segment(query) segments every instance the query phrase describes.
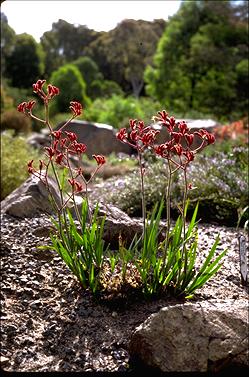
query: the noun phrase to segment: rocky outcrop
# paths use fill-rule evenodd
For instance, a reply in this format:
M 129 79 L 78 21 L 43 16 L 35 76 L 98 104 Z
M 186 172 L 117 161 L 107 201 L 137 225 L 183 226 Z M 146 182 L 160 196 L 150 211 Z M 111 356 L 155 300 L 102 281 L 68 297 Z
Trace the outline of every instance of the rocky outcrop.
M 9 215 L 20 218 L 30 217 L 34 217 L 42 213 L 46 213 L 50 214 L 53 212 L 53 208 L 49 198 L 48 192 L 46 187 L 42 181 L 38 178 L 34 176 L 30 176 L 21 186 L 16 189 L 4 199 L 1 203 L 1 211 Z M 60 202 L 60 199 L 57 186 L 54 180 L 50 177 L 48 177 L 48 182 L 50 189 L 55 201 L 59 206 Z
M 99 154 L 108 155 L 112 153 L 122 153 L 130 155 L 135 153 L 133 148 L 128 145 L 123 143 L 116 139 L 116 131 L 112 126 L 104 124 L 90 122 L 86 121 L 74 120 L 65 127 L 63 131 L 67 131 L 76 133 L 80 142 L 87 145 L 86 155 L 91 158 L 93 154 Z M 43 129 L 40 133 L 33 133 L 27 140 L 28 144 L 29 144 L 36 148 L 41 148 L 45 146 L 49 146 L 50 142 L 49 134 L 47 129 Z M 209 119 L 205 120 L 186 120 L 191 133 L 202 128 L 210 132 L 217 128 L 219 124 L 212 120 Z M 156 143 L 160 144 L 169 140 L 169 135 L 167 129 L 159 124 L 157 123 L 152 125 L 154 129 L 162 131 L 156 136 Z M 192 148 L 198 147 L 201 143 L 201 139 L 195 138 Z M 62 121 L 54 130 L 58 130 L 66 123 Z
M 9 215 L 19 218 L 31 218 L 43 213 L 52 214 L 54 211 L 45 185 L 36 176 L 30 176 L 20 187 L 15 190 L 1 202 L 1 211 Z M 106 218 L 103 239 L 113 248 L 117 248 L 120 235 L 125 245 L 128 246 L 136 234 L 141 235 L 142 233 L 142 223 L 136 220 L 131 219 L 126 213 L 112 205 L 106 205 L 100 202 L 98 215 L 101 219 L 104 215 Z M 58 205 L 60 204 L 60 198 L 57 186 L 54 180 L 49 177 L 48 180 L 49 186 L 55 200 Z M 76 195 L 75 200 L 80 214 L 81 212 L 82 196 Z M 76 217 L 75 211 L 71 202 L 67 205 L 75 219 Z M 91 208 L 92 212 L 94 207 L 92 203 Z
M 201 129 L 204 129 L 212 133 L 220 125 L 215 121 L 210 119 L 200 120 L 196 119 L 198 120 L 185 119 L 186 122 L 190 130 L 190 134 Z M 153 126 L 156 130 L 160 130 L 160 134 L 157 135 L 156 139 L 156 143 L 160 144 L 164 143 L 169 140 L 169 134 L 166 127 L 163 126 L 158 123 L 153 124 Z M 202 142 L 201 139 L 196 137 L 190 149 L 194 149 L 200 146 L 201 142 Z M 181 120 L 177 119 L 176 121 L 178 122 Z
M 78 137 L 78 141 L 87 145 L 86 155 L 91 159 L 93 154 L 97 154 L 108 155 L 112 153 L 116 153 L 117 154 L 122 153 L 130 155 L 135 152 L 131 147 L 123 143 L 116 139 L 116 130 L 111 126 L 103 124 L 95 123 L 84 121 L 74 120 L 63 129 L 63 131 L 74 132 Z M 46 146 L 49 146 L 50 142 L 49 134 L 45 128 L 41 133 L 33 133 L 27 140 L 28 144 L 32 145 L 35 148 L 39 149 Z M 58 130 L 62 127 L 65 122 L 61 122 L 54 130 Z
M 159 369 L 164 372 L 195 372 L 218 371 L 228 367 L 249 367 L 248 340 L 248 302 L 244 300 L 235 300 L 209 301 L 181 304 L 162 308 L 158 313 L 152 315 L 142 324 L 136 329 L 132 336 L 130 344 L 130 351 L 131 355 L 138 357 L 146 364 Z
M 91 158 L 93 154 L 99 154 L 108 155 L 112 153 L 124 153 L 129 155 L 133 153 L 133 149 L 129 146 L 123 143 L 116 139 L 116 130 L 112 126 L 104 124 L 97 123 L 93 123 L 85 121 L 74 120 L 62 130 L 65 131 L 74 132 L 78 137 L 79 142 L 87 145 L 87 149 L 86 152 L 87 156 Z M 64 123 L 60 123 L 56 128 L 56 130 L 60 129 Z
M 99 207 L 99 216 L 101 217 L 106 216 L 104 231 L 103 239 L 109 244 L 112 249 L 116 249 L 119 244 L 119 237 L 121 237 L 124 244 L 124 246 L 128 247 L 137 233 L 138 237 L 142 234 L 143 228 L 142 222 L 130 218 L 128 215 L 118 208 L 110 204 L 106 205 L 100 202 Z

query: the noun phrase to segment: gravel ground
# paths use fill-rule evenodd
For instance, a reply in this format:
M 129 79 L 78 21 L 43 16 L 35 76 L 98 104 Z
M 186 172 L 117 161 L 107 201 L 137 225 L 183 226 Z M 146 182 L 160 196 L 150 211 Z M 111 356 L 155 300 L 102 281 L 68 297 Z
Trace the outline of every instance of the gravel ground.
M 158 311 L 161 307 L 178 303 L 180 299 L 166 298 L 148 301 L 142 299 L 96 302 L 88 291 L 83 291 L 73 276 L 58 256 L 54 252 L 38 250 L 37 245 L 48 243 L 47 232 L 50 222 L 48 218 L 44 216 L 31 219 L 18 220 L 3 214 L 1 220 L 1 280 L 1 325 L 2 333 L 1 360 L 2 368 L 7 371 L 30 372 L 76 372 L 98 371 L 107 372 L 135 371 L 138 366 L 132 362 L 127 348 L 132 331 L 151 314 Z M 219 252 L 228 247 L 223 266 L 214 278 L 198 291 L 194 300 L 219 299 L 231 298 L 248 300 L 248 287 L 241 287 L 240 280 L 238 242 L 238 235 L 244 233 L 235 229 L 205 224 L 200 224 L 199 232 L 200 255 L 204 255 L 217 234 L 220 233 L 221 241 Z

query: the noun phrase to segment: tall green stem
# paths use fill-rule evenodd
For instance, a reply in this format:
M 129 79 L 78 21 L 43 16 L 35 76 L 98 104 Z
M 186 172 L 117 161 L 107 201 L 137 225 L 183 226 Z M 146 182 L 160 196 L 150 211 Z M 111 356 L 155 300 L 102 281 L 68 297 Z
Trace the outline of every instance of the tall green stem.
M 168 182 L 166 192 L 166 240 L 164 252 L 163 263 L 163 268 L 165 267 L 166 263 L 166 259 L 169 241 L 170 228 L 171 222 L 170 208 L 171 196 L 171 190 L 172 176 L 172 172 L 171 165 L 169 160 L 167 160 L 168 164 Z
M 138 158 L 140 170 L 140 174 L 141 190 L 142 209 L 143 227 L 143 233 L 142 237 L 143 239 L 145 235 L 146 223 L 146 213 L 145 200 L 144 183 L 144 175 L 142 161 L 142 156 L 140 151 L 138 151 Z
M 184 186 L 183 205 L 182 211 L 183 229 L 183 246 L 182 253 L 184 256 L 184 272 L 186 275 L 187 263 L 187 254 L 185 242 L 186 234 L 186 211 L 187 211 L 186 207 L 188 188 L 187 175 L 186 168 L 187 170 L 186 166 L 183 171 L 184 171 Z

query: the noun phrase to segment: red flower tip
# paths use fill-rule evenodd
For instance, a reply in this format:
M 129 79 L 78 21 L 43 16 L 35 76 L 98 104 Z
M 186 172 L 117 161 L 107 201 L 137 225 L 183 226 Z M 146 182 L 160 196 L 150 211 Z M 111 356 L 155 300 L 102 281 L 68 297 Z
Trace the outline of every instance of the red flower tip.
M 59 153 L 56 157 L 55 162 L 60 165 L 62 164 L 63 158 L 64 157 L 62 153 Z
M 40 79 L 34 84 L 33 85 L 33 90 L 36 94 L 37 93 L 42 90 L 43 85 L 45 84 L 46 80 L 42 80 Z
M 183 136 L 187 131 L 188 133 L 189 129 L 185 121 L 180 121 L 182 122 L 179 122 L 178 126 L 179 130 Z
M 135 130 L 136 129 L 137 119 L 133 119 L 135 120 L 131 119 L 130 118 L 129 123 L 131 130 Z
M 204 136 L 206 136 L 207 143 L 209 144 L 213 144 L 215 141 L 215 136 L 212 134 L 208 133 Z
M 71 132 L 65 131 L 65 133 L 70 141 L 73 142 L 77 140 L 77 135 L 75 133 Z
M 177 145 L 173 145 L 175 146 L 172 148 L 177 154 L 178 155 L 180 156 L 182 154 L 183 150 L 183 148 L 181 144 L 175 144 Z
M 35 169 L 33 168 L 33 164 L 34 160 L 32 160 L 28 162 L 27 165 L 28 169 L 28 173 L 33 173 Z
M 191 151 L 186 151 L 182 153 L 186 156 L 188 162 L 195 160 L 194 159 L 194 153 Z
M 53 135 L 55 139 L 59 140 L 62 134 L 62 131 L 61 131 L 57 130 L 59 131 L 53 131 L 52 133 L 52 137 Z
M 173 132 L 171 134 L 174 140 L 177 144 L 180 142 L 182 135 L 181 133 Z
M 59 88 L 56 87 L 50 84 L 49 84 L 47 88 L 48 94 L 48 96 L 50 99 L 54 97 L 54 96 L 59 94 L 60 92 Z
M 158 111 L 158 115 L 159 115 L 158 119 L 163 122 L 165 123 L 168 119 L 168 115 L 170 115 L 164 110 L 160 111 Z
M 128 136 L 126 128 L 122 128 L 122 130 L 121 128 L 117 134 L 116 133 L 116 138 L 122 141 L 125 141 L 123 140 L 127 139 Z
M 104 156 L 102 155 L 92 155 L 95 159 L 98 165 L 102 165 L 106 163 L 106 160 Z
M 135 141 L 138 139 L 138 131 L 136 130 L 132 130 L 130 134 L 130 140 Z
M 163 144 L 156 146 L 154 149 L 155 153 L 161 156 L 162 158 L 166 149 L 166 145 L 164 144 Z
M 30 111 L 32 110 L 36 103 L 36 101 L 34 100 L 30 101 L 29 101 L 26 106 L 26 109 Z
M 141 133 L 143 131 L 145 126 L 144 121 L 138 121 L 138 128 Z
M 188 146 L 191 146 L 193 142 L 194 138 L 194 135 L 192 134 L 186 134 L 184 135 L 187 142 Z
M 202 138 L 202 139 L 206 140 L 208 145 L 211 144 L 213 144 L 215 141 L 215 136 L 207 131 L 208 130 L 201 129 L 200 130 L 195 132 L 195 134 L 196 134 Z
M 154 144 L 156 135 L 161 131 L 151 130 L 149 131 L 142 136 L 142 140 L 141 138 L 143 144 L 147 146 Z
M 26 113 L 25 112 L 27 104 L 26 102 L 23 102 L 17 106 L 17 110 L 20 112 Z
M 87 148 L 85 144 L 81 143 L 74 142 L 72 146 L 72 147 L 76 153 L 80 154 L 85 153 L 85 152 Z
M 49 159 L 51 160 L 52 158 L 55 154 L 55 150 L 53 148 L 49 147 L 48 147 L 43 148 L 47 151 Z
M 75 192 L 79 192 L 83 190 L 83 185 L 78 182 L 74 179 L 68 179 L 68 181 L 72 187 L 73 191 Z
M 70 103 L 70 107 L 69 107 L 73 113 L 74 116 L 78 116 L 82 114 L 83 107 L 82 106 L 79 102 L 75 101 L 71 101 Z

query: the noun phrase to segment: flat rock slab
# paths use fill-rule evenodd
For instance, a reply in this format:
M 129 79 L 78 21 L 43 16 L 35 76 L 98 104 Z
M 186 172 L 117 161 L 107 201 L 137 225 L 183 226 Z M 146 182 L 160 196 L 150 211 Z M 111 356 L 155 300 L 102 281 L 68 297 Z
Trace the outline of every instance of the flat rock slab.
M 217 371 L 228 365 L 234 366 L 245 367 L 249 367 L 248 342 L 248 302 L 245 300 L 230 300 L 219 301 L 205 301 L 193 303 L 180 304 L 163 308 L 157 313 L 152 315 L 142 324 L 137 328 L 132 336 L 130 344 L 130 353 L 134 356 L 138 357 L 145 363 L 150 366 L 158 368 L 164 372 L 196 372 Z

